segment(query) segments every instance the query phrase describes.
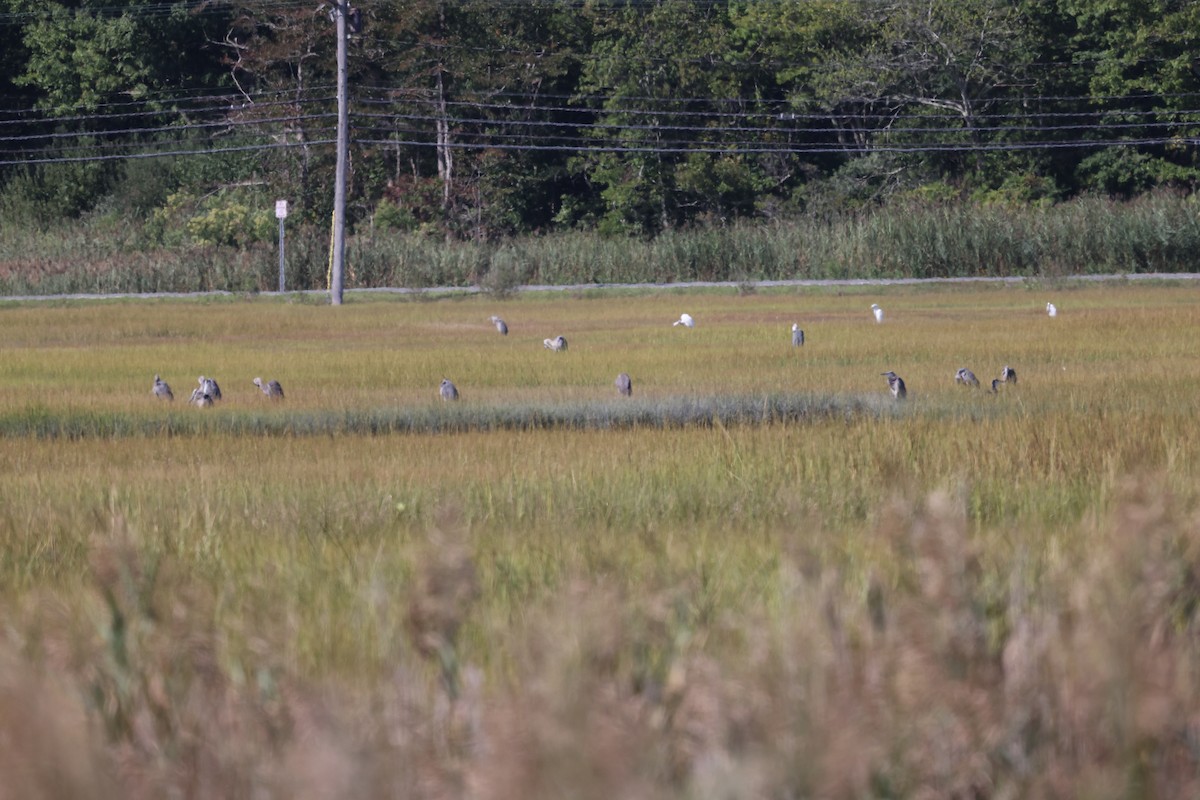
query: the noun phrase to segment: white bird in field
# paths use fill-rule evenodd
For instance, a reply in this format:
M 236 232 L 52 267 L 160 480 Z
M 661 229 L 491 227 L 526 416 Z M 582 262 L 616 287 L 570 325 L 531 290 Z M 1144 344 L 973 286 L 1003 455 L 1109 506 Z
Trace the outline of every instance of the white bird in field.
M 884 318 L 884 313 L 882 308 L 877 304 L 872 304 L 871 307 L 874 317 L 876 323 L 882 323 Z
M 794 323 L 792 327 L 792 342 L 793 346 L 803 346 L 805 342 L 804 330 L 800 329 L 797 323 Z
M 682 325 L 688 328 L 695 328 L 695 322 L 691 314 L 683 313 L 678 320 L 673 323 L 673 326 L 677 326 Z
M 508 335 L 508 328 L 504 320 L 497 316 L 492 315 L 489 319 L 495 326 L 498 332 L 502 335 Z
M 173 394 L 168 384 L 160 379 L 160 375 L 155 374 L 152 392 L 156 398 L 173 401 Z
M 968 386 L 977 387 L 981 384 L 973 372 L 968 368 L 963 367 L 957 370 L 955 377 L 956 383 Z
M 550 338 L 544 339 L 543 343 L 545 348 L 555 352 L 564 351 L 568 348 L 567 340 L 561 335 L 551 339 Z
M 260 377 L 255 377 L 252 382 L 256 386 L 269 398 L 273 400 L 279 400 L 284 399 L 284 393 L 280 383 L 274 379 L 264 383 Z
M 1052 302 L 1047 302 L 1046 309 L 1049 317 L 1057 317 L 1057 310 L 1056 306 Z
M 616 386 L 620 395 L 628 397 L 632 395 L 632 382 L 628 373 L 622 372 L 617 377 L 615 381 Z
M 448 379 L 444 378 L 440 384 L 439 395 L 443 401 L 456 401 L 460 398 L 458 391 L 454 384 Z
M 898 400 L 902 400 L 906 398 L 906 387 L 904 381 L 892 371 L 889 371 L 881 374 L 887 378 L 890 391 L 893 397 Z

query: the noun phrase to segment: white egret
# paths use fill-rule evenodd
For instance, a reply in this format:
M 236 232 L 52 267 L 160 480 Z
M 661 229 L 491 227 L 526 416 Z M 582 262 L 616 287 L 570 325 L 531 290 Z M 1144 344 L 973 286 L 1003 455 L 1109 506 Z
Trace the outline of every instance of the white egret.
M 884 319 L 884 313 L 882 308 L 877 304 L 872 304 L 871 307 L 874 317 L 876 323 L 882 323 Z
M 690 314 L 682 313 L 679 320 L 673 322 L 673 326 L 677 326 L 682 325 L 688 328 L 695 328 L 695 322 L 693 318 Z
M 1045 306 L 1049 317 L 1057 317 L 1057 308 L 1052 302 L 1048 302 Z

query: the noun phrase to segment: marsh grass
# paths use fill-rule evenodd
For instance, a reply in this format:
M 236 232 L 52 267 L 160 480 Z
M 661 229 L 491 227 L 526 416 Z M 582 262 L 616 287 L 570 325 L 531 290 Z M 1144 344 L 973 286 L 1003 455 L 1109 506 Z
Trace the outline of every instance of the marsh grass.
M 0 351 L 0 737 L 0 783 L 17 796 L 597 797 L 820 796 L 841 797 L 1194 795 L 1196 787 L 1200 434 L 1195 423 L 1200 375 L 1191 352 L 1200 324 L 1196 291 L 1176 286 L 1081 288 L 1066 284 L 997 289 L 780 292 L 453 299 L 435 302 L 357 299 L 338 309 L 257 299 L 2 307 Z M 227 399 L 211 411 L 155 402 L 148 392 L 157 371 L 182 395 L 200 373 L 218 377 Z M 1021 379 L 994 396 L 953 385 L 959 365 L 990 379 L 1009 363 Z M 289 399 L 272 405 L 249 382 L 256 374 L 282 381 Z M 912 396 L 901 406 L 886 397 L 885 369 L 904 375 Z M 436 400 L 439 378 L 451 376 L 464 394 L 457 406 Z M 616 372 L 634 376 L 632 402 L 615 396 Z M 562 333 L 572 344 L 564 354 L 543 350 L 541 339 Z M 793 320 L 809 334 L 804 349 L 789 345 Z M 699 321 L 694 331 L 670 326 L 685 309 Z M 486 319 L 498 312 L 512 331 L 500 338 Z M 870 302 L 886 307 L 885 325 L 871 322 Z
M 1200 233 L 1195 197 L 1162 192 L 1124 203 L 1090 196 L 1046 208 L 966 203 L 947 205 L 903 202 L 857 215 L 826 219 L 807 217 L 776 223 L 666 231 L 650 240 L 602 235 L 586 230 L 490 242 L 447 242 L 441 236 L 393 231 L 365 231 L 348 237 L 345 283 L 348 288 L 401 287 L 481 287 L 500 296 L 520 284 L 658 283 L 806 279 L 1002 276 L 1052 277 L 1086 273 L 1194 272 Z M 240 248 L 185 245 L 162 247 L 135 222 L 102 217 L 43 232 L 9 224 L 0 230 L 0 295 L 225 290 L 246 293 L 274 290 L 278 284 L 275 246 L 259 243 Z M 305 225 L 287 233 L 286 285 L 291 290 L 325 288 L 328 263 L 328 231 Z

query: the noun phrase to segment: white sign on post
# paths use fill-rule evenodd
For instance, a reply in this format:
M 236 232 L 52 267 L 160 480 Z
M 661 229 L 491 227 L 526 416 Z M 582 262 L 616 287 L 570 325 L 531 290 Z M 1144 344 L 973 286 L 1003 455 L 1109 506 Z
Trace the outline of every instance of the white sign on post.
M 275 206 L 275 214 L 276 218 L 281 220 L 286 218 L 288 215 L 288 200 L 277 200 Z

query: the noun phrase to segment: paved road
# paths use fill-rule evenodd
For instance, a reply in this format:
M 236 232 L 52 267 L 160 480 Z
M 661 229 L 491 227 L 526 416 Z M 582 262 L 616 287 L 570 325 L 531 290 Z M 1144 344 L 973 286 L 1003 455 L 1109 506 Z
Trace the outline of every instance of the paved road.
M 1029 282 L 1069 283 L 1165 281 L 1200 282 L 1200 273 L 1139 273 L 1132 274 L 1081 275 L 1058 277 L 1037 276 L 1031 277 L 985 277 L 816 280 L 784 280 L 711 282 L 707 281 L 668 283 L 542 285 L 519 286 L 517 292 L 571 292 L 608 289 L 645 291 L 708 288 L 736 288 L 744 286 L 759 288 L 893 286 L 951 284 L 1021 284 Z M 144 299 L 255 296 L 269 297 L 282 295 L 273 291 L 242 293 L 222 291 L 185 293 L 170 292 L 154 293 L 141 293 L 30 295 L 0 296 L 0 303 L 75 300 Z M 381 294 L 424 295 L 472 294 L 485 291 L 478 286 L 465 287 L 391 288 L 351 289 L 344 291 L 347 297 Z M 281 293 L 285 296 L 317 296 L 329 294 L 325 289 Z

